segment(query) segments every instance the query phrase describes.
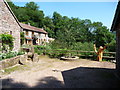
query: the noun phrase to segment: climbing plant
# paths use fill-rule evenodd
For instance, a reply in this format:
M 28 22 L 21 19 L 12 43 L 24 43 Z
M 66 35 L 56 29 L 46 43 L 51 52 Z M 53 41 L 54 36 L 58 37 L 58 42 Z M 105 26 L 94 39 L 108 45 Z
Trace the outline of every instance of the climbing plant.
M 0 38 L 2 42 L 2 50 L 8 50 L 9 47 L 9 51 L 10 50 L 14 49 L 13 48 L 13 43 L 14 39 L 12 35 L 8 34 L 0 34 Z M 7 46 L 8 46 L 8 47 L 7 47 Z
M 24 32 L 20 32 L 20 33 L 21 45 L 23 45 L 24 44 L 25 36 Z

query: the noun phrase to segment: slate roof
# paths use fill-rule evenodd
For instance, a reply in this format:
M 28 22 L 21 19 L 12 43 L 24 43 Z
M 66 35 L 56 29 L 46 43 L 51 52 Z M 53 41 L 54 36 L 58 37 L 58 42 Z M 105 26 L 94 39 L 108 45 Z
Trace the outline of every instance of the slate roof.
M 24 29 L 37 32 L 43 33 L 47 34 L 48 33 L 44 30 L 43 29 L 32 26 L 26 24 L 20 23 L 21 27 Z

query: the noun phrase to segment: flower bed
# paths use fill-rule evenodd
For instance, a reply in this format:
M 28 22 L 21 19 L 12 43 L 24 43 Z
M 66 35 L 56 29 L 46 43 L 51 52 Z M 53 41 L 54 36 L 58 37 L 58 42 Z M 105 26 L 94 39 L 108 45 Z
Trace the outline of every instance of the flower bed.
M 0 69 L 3 69 L 14 65 L 18 64 L 20 59 L 20 55 L 23 55 L 25 53 L 23 52 L 16 52 L 10 51 L 12 52 L 4 53 L 0 53 Z
M 22 52 L 16 52 L 10 51 L 12 52 L 4 53 L 0 53 L 0 61 L 6 59 L 18 56 L 18 55 L 22 55 L 26 53 Z

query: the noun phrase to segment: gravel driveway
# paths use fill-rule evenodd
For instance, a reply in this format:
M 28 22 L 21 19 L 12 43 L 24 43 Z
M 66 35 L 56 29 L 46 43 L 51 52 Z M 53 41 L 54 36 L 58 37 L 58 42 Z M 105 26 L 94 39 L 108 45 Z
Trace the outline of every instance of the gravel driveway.
M 115 64 L 113 63 L 102 61 L 104 62 L 93 61 L 85 59 L 81 59 L 74 61 L 64 61 L 57 59 L 52 59 L 46 56 L 40 56 L 40 58 L 39 62 L 35 63 L 30 62 L 26 65 L 29 67 L 25 68 L 27 67 L 23 68 L 26 70 L 15 70 L 14 72 L 10 72 L 12 73 L 6 75 L 2 74 L 1 78 L 2 82 L 2 87 L 5 88 L 112 88 L 119 87 L 120 85 L 119 80 L 115 77 L 114 72 L 115 74 Z

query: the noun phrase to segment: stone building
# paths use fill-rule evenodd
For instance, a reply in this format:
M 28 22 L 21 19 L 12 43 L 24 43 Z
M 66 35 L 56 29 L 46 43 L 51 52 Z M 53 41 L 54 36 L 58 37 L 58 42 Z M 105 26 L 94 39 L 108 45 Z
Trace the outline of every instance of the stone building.
M 9 6 L 5 0 L 0 0 L 0 34 L 5 33 L 11 34 L 15 39 L 14 40 L 14 46 L 13 51 L 18 51 L 20 48 L 20 31 L 21 27 L 19 23 L 19 22 L 14 14 Z
M 35 45 L 44 45 L 45 43 L 49 43 L 50 39 L 51 40 L 48 36 L 48 33 L 44 30 L 40 28 L 35 27 L 27 24 L 20 23 L 21 26 L 23 30 L 22 30 L 25 34 L 25 40 L 24 44 Z
M 111 29 L 112 31 L 116 31 L 116 66 L 117 74 L 120 78 L 120 2 L 119 0 L 116 11 L 112 25 Z

